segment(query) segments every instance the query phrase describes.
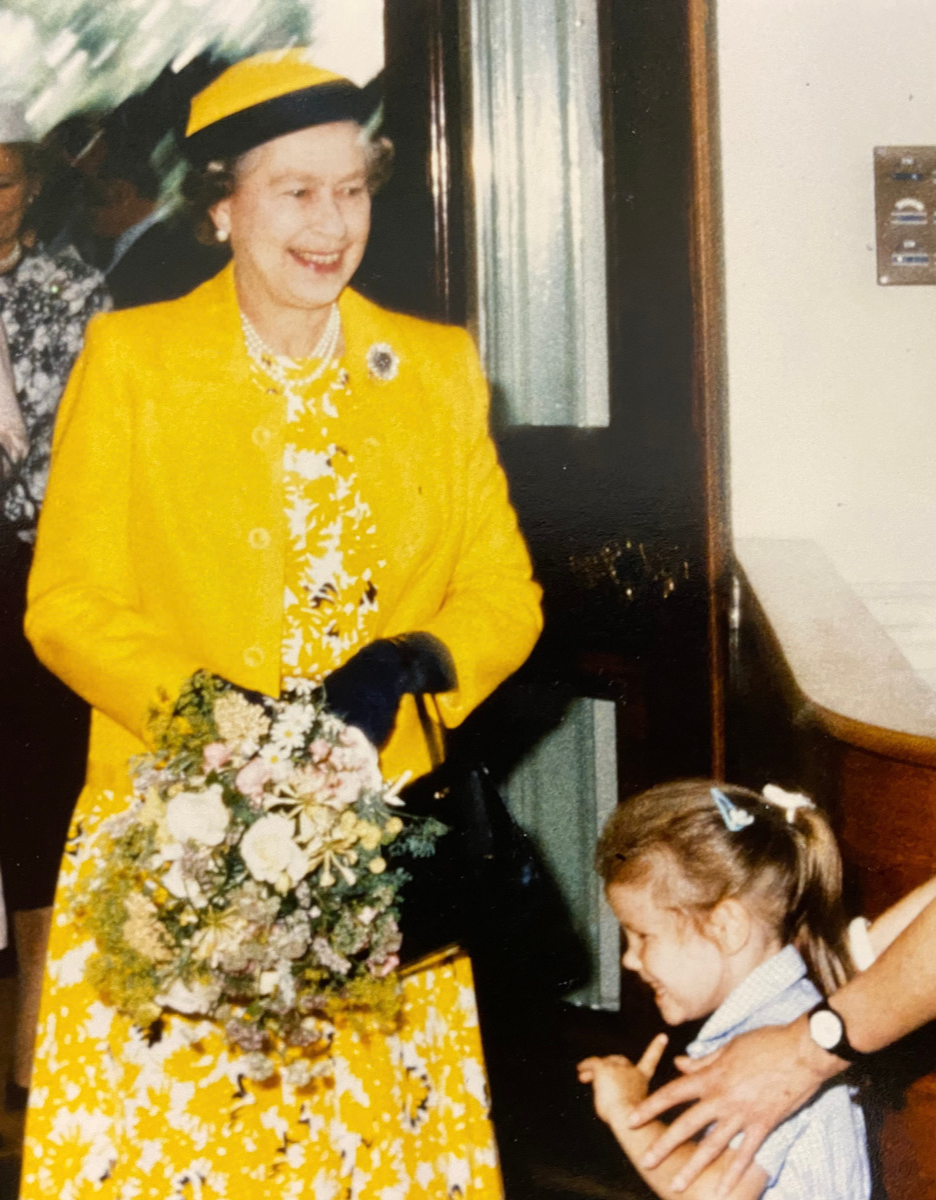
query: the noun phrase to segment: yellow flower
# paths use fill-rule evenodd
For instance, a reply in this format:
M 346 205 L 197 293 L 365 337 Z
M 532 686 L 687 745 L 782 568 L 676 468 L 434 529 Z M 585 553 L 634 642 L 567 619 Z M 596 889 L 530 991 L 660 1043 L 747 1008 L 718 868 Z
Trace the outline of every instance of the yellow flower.
M 397 816 L 391 816 L 384 827 L 385 833 L 391 837 L 395 837 L 403 830 L 403 821 Z
M 156 787 L 151 787 L 146 790 L 144 801 L 139 810 L 139 818 L 141 823 L 145 825 L 159 825 L 164 818 L 165 812 L 165 806 Z
M 195 958 L 203 961 L 208 960 L 212 967 L 216 967 L 222 955 L 227 951 L 232 950 L 243 940 L 249 928 L 249 924 L 242 914 L 232 909 L 213 911 L 209 909 L 202 916 L 202 927 L 192 939 L 192 951 Z
M 372 851 L 376 849 L 380 844 L 382 837 L 382 831 L 379 826 L 364 820 L 360 820 L 357 824 L 356 831 L 358 840 L 365 850 Z
M 340 837 L 352 840 L 356 839 L 359 818 L 350 809 L 346 809 L 342 814 L 338 823 L 338 833 Z
M 386 869 L 387 864 L 385 859 L 380 856 L 375 856 L 368 864 L 368 868 L 372 874 L 378 875 L 383 873 Z
M 155 787 L 150 787 L 145 794 L 144 801 L 139 810 L 139 819 L 141 824 L 153 827 L 158 842 L 166 842 L 170 840 L 166 819 L 166 806 L 158 791 Z
M 128 918 L 123 924 L 121 931 L 124 940 L 131 949 L 154 962 L 167 962 L 173 959 L 174 951 L 165 932 L 157 919 L 155 907 L 140 893 L 130 893 L 124 898 L 123 906 Z
M 294 806 L 292 813 L 299 807 L 299 840 L 306 848 L 311 855 L 320 854 L 335 837 L 335 818 L 333 812 L 318 805 Z
M 237 745 L 245 741 L 259 743 L 268 733 L 270 726 L 270 720 L 259 705 L 253 704 L 238 692 L 230 692 L 220 696 L 213 704 L 213 715 L 220 739 L 230 745 Z

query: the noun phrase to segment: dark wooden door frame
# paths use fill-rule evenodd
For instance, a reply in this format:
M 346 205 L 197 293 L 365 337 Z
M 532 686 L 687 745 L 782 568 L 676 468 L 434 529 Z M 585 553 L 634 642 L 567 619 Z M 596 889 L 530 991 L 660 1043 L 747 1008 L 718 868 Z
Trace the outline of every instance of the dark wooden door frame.
M 690 89 L 693 148 L 691 199 L 691 262 L 694 338 L 693 391 L 694 417 L 704 451 L 706 522 L 706 553 L 709 596 L 709 658 L 710 670 L 712 773 L 715 778 L 725 777 L 725 702 L 727 667 L 727 627 L 731 588 L 731 538 L 727 443 L 727 403 L 724 289 L 716 47 L 715 0 L 688 0 Z
M 452 0 L 385 0 L 384 132 L 394 144 L 397 164 L 388 185 L 374 200 L 372 237 L 354 284 L 382 305 L 439 321 L 464 324 L 466 315 L 466 241 L 464 232 L 465 206 L 461 190 L 462 156 L 458 5 Z

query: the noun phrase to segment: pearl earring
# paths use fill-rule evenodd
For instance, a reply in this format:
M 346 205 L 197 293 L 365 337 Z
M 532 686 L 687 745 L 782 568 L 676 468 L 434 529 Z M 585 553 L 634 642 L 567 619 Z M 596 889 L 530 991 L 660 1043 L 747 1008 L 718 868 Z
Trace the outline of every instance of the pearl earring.
M 217 241 L 223 243 L 227 241 L 229 237 L 229 231 L 221 228 L 216 228 L 215 235 Z

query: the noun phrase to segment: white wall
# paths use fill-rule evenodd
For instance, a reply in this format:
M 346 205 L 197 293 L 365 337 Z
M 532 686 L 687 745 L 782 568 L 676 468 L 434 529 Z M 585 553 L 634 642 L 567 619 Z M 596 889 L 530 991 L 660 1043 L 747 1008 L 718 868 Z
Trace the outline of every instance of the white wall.
M 932 0 L 718 0 L 717 13 L 725 230 L 731 479 L 735 535 L 815 537 L 848 579 L 936 580 L 936 287 L 881 287 L 876 283 L 872 159 L 874 145 L 936 145 L 936 3 Z
M 364 85 L 384 67 L 383 13 L 385 0 L 318 0 L 313 5 L 315 16 L 313 28 L 315 57 L 317 64 Z

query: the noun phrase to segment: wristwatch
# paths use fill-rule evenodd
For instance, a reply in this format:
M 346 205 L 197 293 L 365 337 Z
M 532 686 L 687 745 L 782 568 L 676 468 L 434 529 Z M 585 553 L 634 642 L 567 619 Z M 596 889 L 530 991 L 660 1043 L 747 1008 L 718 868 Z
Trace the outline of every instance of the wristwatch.
M 826 1000 L 822 1000 L 810 1010 L 808 1018 L 809 1034 L 814 1043 L 824 1050 L 851 1063 L 860 1061 L 867 1057 L 865 1053 L 856 1050 L 849 1042 L 844 1022 L 840 1014 L 831 1007 Z

